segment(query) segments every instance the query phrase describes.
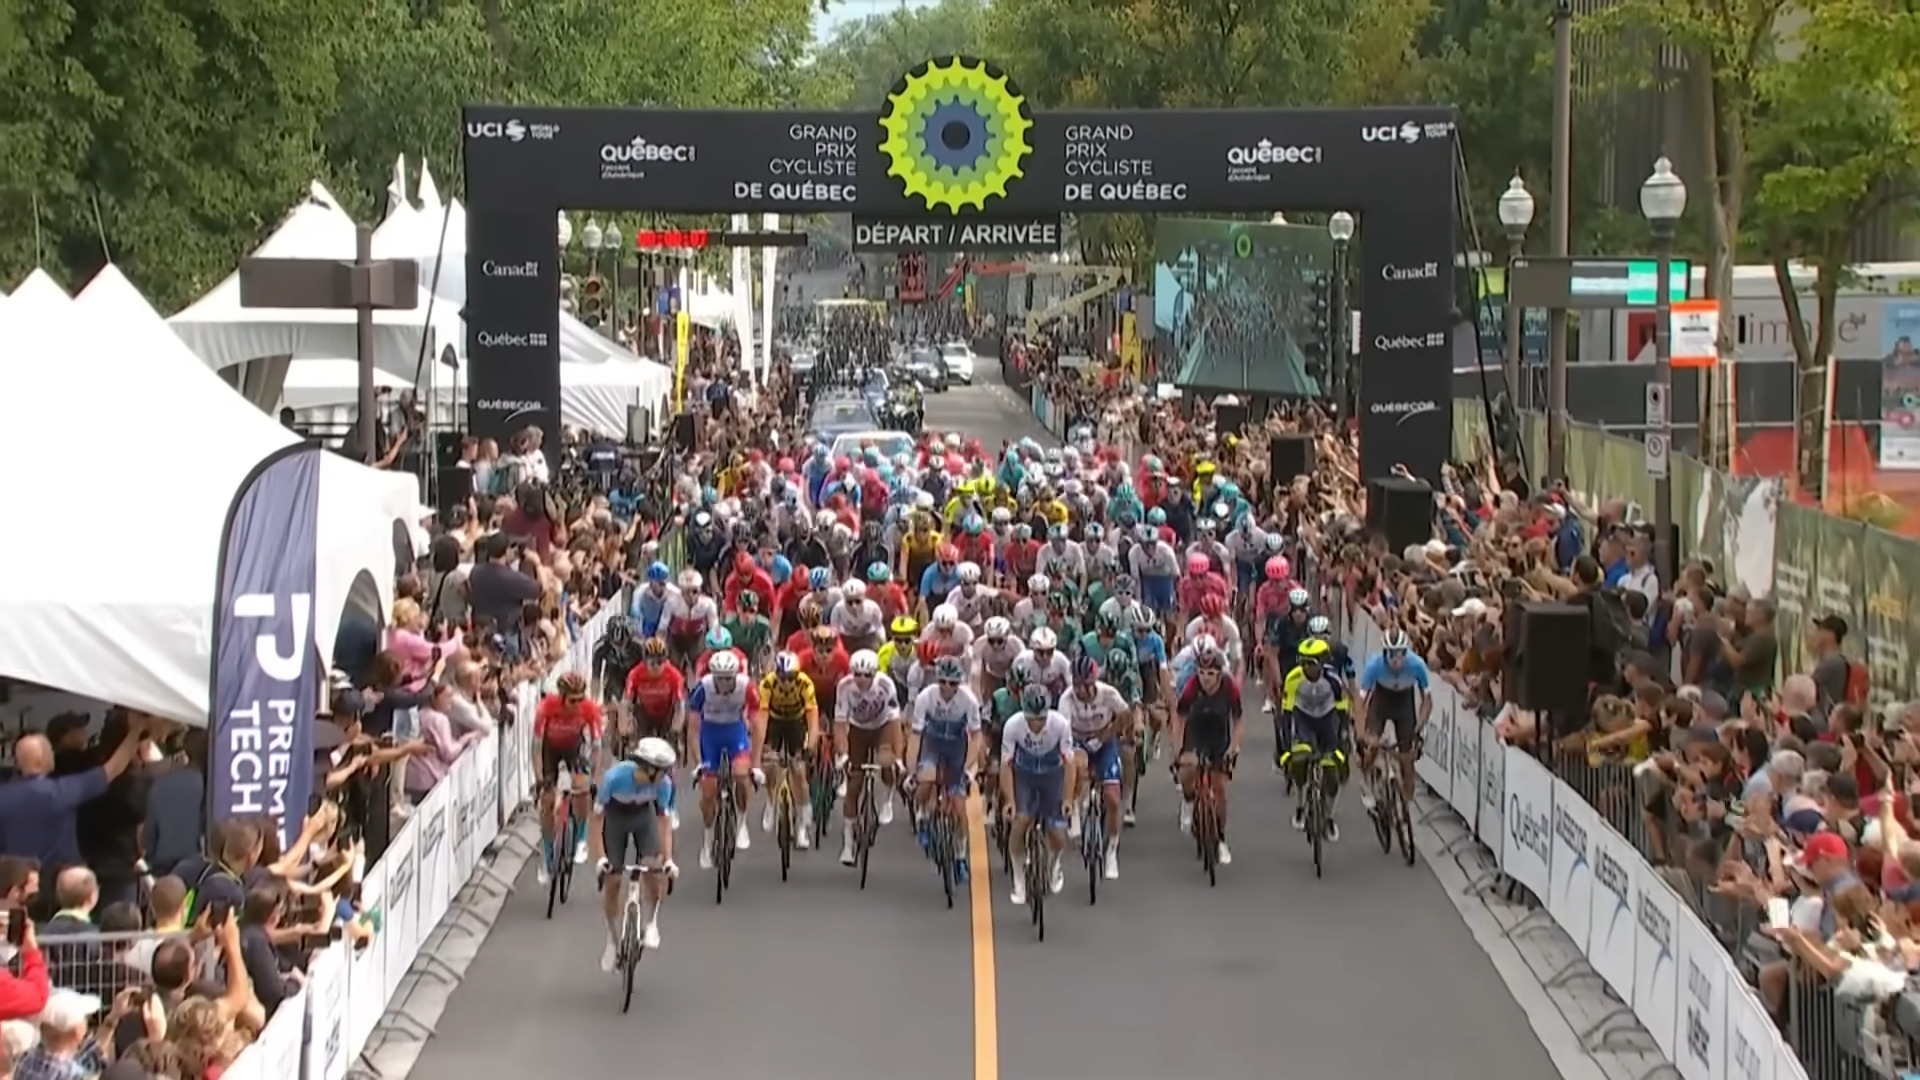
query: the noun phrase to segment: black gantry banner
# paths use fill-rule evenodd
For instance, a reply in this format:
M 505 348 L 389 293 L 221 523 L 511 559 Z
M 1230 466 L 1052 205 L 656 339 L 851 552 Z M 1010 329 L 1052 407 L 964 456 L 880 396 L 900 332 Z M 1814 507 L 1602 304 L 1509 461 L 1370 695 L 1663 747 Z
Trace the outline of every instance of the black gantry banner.
M 558 333 L 559 271 L 554 208 L 537 205 L 520 212 L 488 211 L 483 229 L 470 226 L 467 262 L 467 303 L 463 312 L 468 332 L 470 434 L 497 439 L 503 452 L 510 452 L 515 441 L 536 436 L 552 461 L 560 447 L 561 398 Z
M 1454 221 L 1451 215 L 1386 206 L 1364 216 L 1358 272 L 1361 301 L 1358 414 L 1362 479 L 1388 477 L 1394 465 L 1404 465 L 1416 476 L 1437 484 L 1441 465 L 1450 454 L 1452 434 L 1452 362 Z
M 1062 217 L 1058 214 L 1038 214 L 1015 217 L 971 215 L 936 217 L 928 215 L 879 218 L 853 216 L 853 249 L 857 252 L 922 251 L 981 253 L 1026 253 L 1059 251 L 1062 245 Z

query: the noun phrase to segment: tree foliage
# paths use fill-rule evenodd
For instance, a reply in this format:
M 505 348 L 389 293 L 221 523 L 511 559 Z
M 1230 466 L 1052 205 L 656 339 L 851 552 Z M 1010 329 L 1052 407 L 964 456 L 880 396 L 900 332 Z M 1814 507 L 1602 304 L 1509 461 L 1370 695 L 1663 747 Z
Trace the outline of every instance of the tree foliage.
M 370 216 L 397 154 L 426 155 L 447 192 L 459 190 L 459 107 L 473 101 L 783 107 L 798 98 L 816 0 L 628 0 L 0 0 L 0 284 L 11 284 L 41 264 L 71 288 L 81 285 L 110 257 L 162 307 L 171 311 L 212 286 L 272 228 L 316 176 L 328 181 L 353 210 Z
M 816 51 L 811 76 L 818 81 L 818 104 L 823 107 L 878 111 L 894 81 L 915 65 L 930 58 L 951 55 L 971 55 L 999 59 L 984 50 L 987 6 L 984 0 L 944 0 L 931 6 L 910 8 L 904 6 L 845 23 Z

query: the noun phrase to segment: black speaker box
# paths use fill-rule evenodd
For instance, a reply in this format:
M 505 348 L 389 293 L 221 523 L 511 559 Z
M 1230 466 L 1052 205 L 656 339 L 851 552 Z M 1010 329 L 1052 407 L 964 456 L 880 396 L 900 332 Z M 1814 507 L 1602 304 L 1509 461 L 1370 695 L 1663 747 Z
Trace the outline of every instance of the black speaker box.
M 439 431 L 433 435 L 433 450 L 436 469 L 444 471 L 455 467 L 459 462 L 461 448 L 465 435 L 458 431 Z
M 1369 479 L 1366 506 L 1366 522 L 1369 532 L 1384 536 L 1396 556 L 1409 546 L 1426 543 L 1434 537 L 1434 512 L 1433 491 L 1426 482 L 1396 477 Z
M 1592 613 L 1582 605 L 1524 601 L 1507 606 L 1504 616 L 1503 637 L 1505 642 L 1503 675 L 1505 698 L 1528 710 L 1561 711 L 1582 714 L 1586 708 L 1591 646 Z
M 1296 476 L 1314 476 L 1316 464 L 1316 451 L 1313 436 L 1302 434 L 1276 434 L 1269 439 L 1269 475 L 1275 490 L 1284 490 Z
M 691 413 L 684 413 L 675 417 L 672 430 L 672 442 L 681 453 L 690 453 L 694 450 L 695 436 L 695 416 Z
M 1228 434 L 1238 435 L 1244 432 L 1249 416 L 1248 406 L 1243 403 L 1234 404 L 1216 404 L 1214 408 L 1215 430 L 1217 435 L 1223 438 Z

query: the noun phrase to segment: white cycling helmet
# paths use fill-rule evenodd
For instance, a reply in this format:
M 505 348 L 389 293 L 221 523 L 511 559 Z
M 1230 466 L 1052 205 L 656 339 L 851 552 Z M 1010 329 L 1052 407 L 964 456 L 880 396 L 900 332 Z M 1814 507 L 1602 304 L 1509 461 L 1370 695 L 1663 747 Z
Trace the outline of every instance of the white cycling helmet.
M 958 568 L 958 579 L 962 585 L 975 585 L 980 581 L 981 569 L 975 562 L 962 562 Z
M 1029 643 L 1030 647 L 1037 652 L 1052 651 L 1057 645 L 1057 636 L 1052 629 L 1044 626 L 1033 631 Z
M 992 512 L 992 522 L 996 525 L 1005 525 L 1011 523 L 1012 517 L 1010 510 L 1005 507 L 996 507 Z
M 1041 573 L 1035 573 L 1027 580 L 1028 588 L 1030 593 L 1037 595 L 1044 594 L 1051 589 L 1052 583 L 1048 575 Z
M 1310 601 L 1310 595 L 1305 588 L 1293 588 L 1288 594 L 1288 603 L 1294 607 L 1306 607 Z
M 952 604 L 941 604 L 934 609 L 931 618 L 931 625 L 935 628 L 941 630 L 953 630 L 957 625 L 959 620 L 958 611 Z
M 854 577 L 848 580 L 842 587 L 843 599 L 850 602 L 857 602 L 865 599 L 867 592 L 866 584 Z
M 1158 618 L 1143 604 L 1136 602 L 1129 609 L 1129 620 L 1132 626 L 1137 629 L 1152 629 L 1157 628 Z
M 1209 634 L 1201 633 L 1193 639 L 1192 646 L 1196 656 L 1209 655 L 1213 652 L 1218 650 L 1218 644 L 1215 638 Z
M 1003 639 L 1011 635 L 1012 629 L 1010 620 L 1004 617 L 996 616 L 986 620 L 984 627 L 984 636 L 990 639 Z
M 672 745 L 665 740 L 657 737 L 647 737 L 639 740 L 629 753 L 629 757 L 636 761 L 662 770 L 671 769 L 677 763 L 677 755 Z
M 1331 624 L 1327 616 L 1321 615 L 1315 615 L 1308 620 L 1307 627 L 1309 634 L 1316 636 L 1324 636 L 1330 634 Z
M 922 491 L 915 496 L 915 508 L 922 510 L 932 510 L 935 505 L 935 501 L 930 492 Z
M 683 571 L 679 576 L 679 587 L 684 590 L 694 590 L 702 587 L 703 581 L 701 574 L 695 570 L 689 569 Z
M 740 664 L 738 655 L 730 650 L 714 653 L 711 657 L 709 664 L 709 673 L 717 677 L 730 677 L 737 676 L 740 671 Z
M 1382 649 L 1386 652 L 1406 652 L 1410 647 L 1409 639 L 1405 632 L 1398 628 L 1391 628 L 1385 634 L 1382 641 Z
M 855 653 L 849 660 L 849 673 L 856 676 L 870 677 L 877 675 L 879 670 L 879 662 L 877 654 L 873 651 L 864 649 Z

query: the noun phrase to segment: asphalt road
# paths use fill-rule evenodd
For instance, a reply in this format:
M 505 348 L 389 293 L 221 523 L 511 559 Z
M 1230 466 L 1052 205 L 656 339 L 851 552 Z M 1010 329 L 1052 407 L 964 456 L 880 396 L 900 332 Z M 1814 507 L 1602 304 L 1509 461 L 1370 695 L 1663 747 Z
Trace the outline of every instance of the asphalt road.
M 1382 855 L 1355 800 L 1342 797 L 1343 840 L 1330 850 L 1325 880 L 1315 880 L 1305 839 L 1288 828 L 1280 781 L 1269 769 L 1273 736 L 1263 717 L 1249 720 L 1246 764 L 1232 786 L 1231 863 L 1209 889 L 1189 841 L 1179 833 L 1165 767 L 1149 769 L 1138 825 L 1122 838 L 1120 881 L 1103 882 L 1097 905 L 1088 906 L 1085 871 L 1070 858 L 1066 892 L 1049 900 L 1047 940 L 1039 942 L 997 870 L 947 910 L 936 877 L 899 818 L 882 835 L 865 892 L 829 850 L 801 854 L 790 882 L 780 882 L 773 843 L 757 830 L 723 906 L 714 905 L 712 876 L 696 869 L 694 816 L 681 829 L 683 880 L 662 915 L 663 947 L 642 962 L 631 1015 L 620 1015 L 617 980 L 596 969 L 605 934 L 594 898 L 578 894 L 549 924 L 531 864 L 449 1006 L 410 1080 L 468 1080 L 528 1076 L 710 1080 L 777 1075 L 795 1080 L 998 1080 L 1125 1080 L 1379 1077 L 1418 1074 L 1425 1080 L 1538 1080 L 1555 1074 L 1545 1052 L 1430 872 Z M 982 364 L 979 384 L 930 398 L 927 422 L 935 430 L 958 428 L 988 444 L 1041 432 L 1025 413 L 1012 410 L 992 364 Z

